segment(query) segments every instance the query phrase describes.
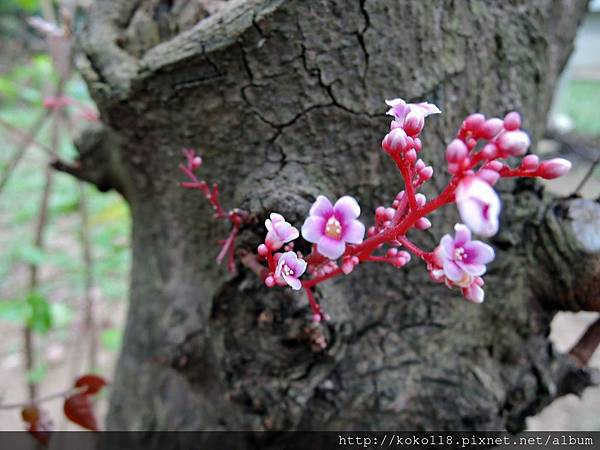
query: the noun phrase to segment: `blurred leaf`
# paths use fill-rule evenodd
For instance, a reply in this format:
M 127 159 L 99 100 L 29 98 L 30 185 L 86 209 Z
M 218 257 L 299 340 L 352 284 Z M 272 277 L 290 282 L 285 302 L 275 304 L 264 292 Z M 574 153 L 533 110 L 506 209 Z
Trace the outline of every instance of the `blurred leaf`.
M 24 10 L 29 13 L 32 13 L 38 11 L 39 7 L 39 0 L 14 0 L 17 5 Z
M 29 315 L 30 310 L 29 306 L 25 301 L 21 300 L 0 300 L 0 320 L 8 322 L 17 324 L 21 324 L 25 323 Z
M 48 372 L 48 368 L 46 364 L 40 364 L 40 365 L 27 373 L 26 377 L 28 382 L 34 384 L 39 384 L 44 378 Z
M 105 223 L 109 222 L 118 221 L 129 222 L 129 211 L 127 206 L 125 202 L 118 198 L 114 198 L 112 202 L 107 205 L 91 217 L 90 221 L 91 225 L 96 225 Z
M 73 317 L 73 313 L 71 309 L 66 305 L 62 303 L 50 303 L 50 311 L 54 327 L 59 328 L 65 327 L 71 323 Z
M 22 261 L 35 266 L 38 266 L 44 263 L 47 259 L 47 255 L 44 251 L 37 247 L 29 244 L 26 244 L 19 248 L 18 253 L 18 258 Z
M 30 307 L 30 315 L 28 319 L 28 324 L 31 329 L 41 334 L 45 334 L 53 327 L 53 319 L 50 304 L 47 299 L 37 292 L 33 292 L 28 295 L 27 300 L 26 300 Z
M 109 329 L 105 330 L 101 333 L 100 338 L 102 345 L 108 350 L 113 351 L 117 351 L 121 347 L 122 337 L 123 334 L 121 330 L 116 328 L 112 328 L 114 329 Z
M 94 431 L 98 431 L 98 426 L 96 418 L 89 395 L 83 393 L 79 393 L 71 396 L 66 399 L 63 407 L 65 415 L 68 419 L 84 428 Z

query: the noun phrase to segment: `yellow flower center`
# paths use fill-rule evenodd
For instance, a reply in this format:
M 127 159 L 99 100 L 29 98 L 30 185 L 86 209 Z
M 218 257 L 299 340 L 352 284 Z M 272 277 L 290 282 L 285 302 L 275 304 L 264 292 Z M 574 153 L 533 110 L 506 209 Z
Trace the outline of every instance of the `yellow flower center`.
M 332 216 L 327 220 L 324 231 L 327 236 L 338 240 L 342 237 L 342 227 L 340 221 L 334 216 Z

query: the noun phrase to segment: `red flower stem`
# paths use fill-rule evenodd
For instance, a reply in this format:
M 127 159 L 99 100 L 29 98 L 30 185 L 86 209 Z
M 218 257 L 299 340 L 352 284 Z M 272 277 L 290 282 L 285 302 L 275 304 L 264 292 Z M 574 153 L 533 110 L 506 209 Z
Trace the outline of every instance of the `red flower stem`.
M 269 270 L 270 273 L 274 273 L 275 269 L 275 265 L 273 256 L 270 247 L 266 256 L 267 258 Z
M 375 256 L 371 255 L 366 258 L 365 257 L 365 261 L 372 262 L 376 262 L 389 263 L 391 262 L 389 258 L 386 256 Z
M 527 171 L 520 168 L 503 167 L 499 172 L 502 178 L 517 177 L 538 177 L 537 171 L 533 170 Z
M 427 262 L 431 259 L 432 253 L 424 250 L 420 248 L 409 240 L 405 235 L 395 238 L 402 244 L 405 249 Z
M 316 301 L 314 297 L 314 295 L 310 287 L 304 287 L 304 289 L 308 298 L 309 303 L 312 311 L 314 315 L 322 316 L 322 313 L 321 308 Z
M 206 197 L 213 207 L 217 218 L 222 219 L 229 219 L 229 215 L 225 211 L 220 204 L 218 200 L 218 185 L 213 184 L 212 192 L 207 183 L 198 179 L 191 169 L 180 163 L 180 170 L 189 178 L 191 182 L 184 182 L 179 185 L 186 188 L 202 190 Z
M 398 168 L 404 180 L 406 196 L 407 196 L 410 208 L 411 211 L 415 211 L 418 207 L 415 194 L 412 178 L 411 168 L 407 160 L 403 156 L 402 154 L 393 154 L 392 157 Z

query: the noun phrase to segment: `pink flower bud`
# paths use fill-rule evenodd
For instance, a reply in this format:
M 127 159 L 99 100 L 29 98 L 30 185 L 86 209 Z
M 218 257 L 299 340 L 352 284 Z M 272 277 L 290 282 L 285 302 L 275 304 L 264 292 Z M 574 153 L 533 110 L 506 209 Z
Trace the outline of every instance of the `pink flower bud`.
M 486 121 L 481 127 L 478 132 L 479 136 L 484 139 L 491 139 L 495 136 L 502 131 L 504 124 L 502 120 L 498 118 L 491 118 Z
M 529 136 L 523 131 L 518 130 L 516 131 L 508 131 L 502 134 L 498 139 L 497 144 L 501 151 L 505 152 L 512 156 L 520 156 L 526 153 L 527 149 L 529 148 L 530 142 Z
M 396 257 L 398 253 L 398 250 L 395 248 L 391 248 L 387 250 L 387 257 L 390 258 Z
M 385 207 L 381 206 L 379 206 L 378 208 L 377 206 L 375 213 L 376 221 L 379 222 L 386 220 L 386 211 Z
M 509 112 L 505 117 L 503 123 L 504 121 L 504 128 L 509 131 L 513 131 L 519 129 L 521 125 L 521 118 L 519 113 L 514 111 L 513 112 Z
M 261 256 L 266 256 L 268 253 L 268 247 L 264 244 L 260 244 L 257 249 L 258 254 Z
M 419 207 L 421 207 L 425 205 L 426 201 L 426 197 L 425 195 L 421 193 L 417 193 L 415 196 L 416 202 Z
M 421 159 L 419 159 L 416 161 L 415 168 L 418 172 L 426 166 L 425 162 Z
M 265 279 L 265 285 L 270 288 L 274 287 L 276 283 L 275 284 L 275 280 L 273 276 L 267 276 Z
M 406 160 L 407 159 L 410 163 L 414 163 L 415 162 L 417 158 L 417 154 L 415 150 L 413 149 L 410 150 L 405 153 Z
M 468 150 L 466 146 L 462 141 L 458 139 L 454 139 L 446 148 L 446 159 L 449 163 L 456 164 L 460 164 L 468 154 Z
M 192 171 L 198 168 L 202 165 L 202 159 L 200 156 L 196 156 L 192 159 L 191 164 Z
M 477 172 L 477 176 L 486 182 L 491 185 L 493 185 L 499 180 L 500 176 L 500 174 L 496 171 L 483 168 Z
M 538 169 L 538 176 L 539 176 L 545 179 L 554 179 L 564 175 L 570 170 L 572 165 L 568 160 L 561 158 L 555 158 L 550 160 L 542 162 Z
M 504 164 L 499 161 L 490 161 L 483 167 L 490 170 L 499 171 L 504 167 Z
M 419 174 L 420 178 L 424 180 L 428 180 L 432 178 L 434 171 L 434 169 L 430 166 L 428 166 L 419 171 Z
M 385 151 L 389 153 L 395 152 L 399 152 L 405 150 L 407 146 L 407 136 L 405 132 L 402 128 L 393 128 L 384 138 L 382 142 L 382 146 Z
M 427 218 L 423 217 L 422 217 L 415 223 L 415 227 L 420 230 L 424 230 L 429 229 L 432 225 L 432 224 Z
M 536 170 L 539 165 L 539 159 L 537 155 L 536 155 L 531 154 L 524 157 L 521 163 L 521 168 L 525 170 Z
M 468 116 L 463 123 L 463 127 L 467 130 L 473 132 L 477 131 L 481 125 L 485 122 L 485 116 L 479 113 L 475 113 Z
M 411 254 L 408 252 L 403 250 L 398 253 L 398 256 L 402 258 L 408 262 L 411 260 Z
M 415 139 L 414 137 L 414 147 L 417 152 L 420 152 L 422 149 L 422 143 L 420 138 L 416 137 Z
M 320 314 L 313 314 L 312 319 L 313 322 L 317 323 L 321 322 L 322 318 Z
M 497 149 L 496 145 L 492 143 L 488 143 L 483 147 L 481 151 L 482 157 L 486 160 L 490 160 L 496 157 L 497 155 Z
M 348 275 L 349 274 L 353 271 L 355 265 L 350 257 L 344 257 L 342 261 L 341 268 L 344 274 Z
M 416 111 L 412 111 L 408 113 L 405 119 L 404 125 L 404 129 L 409 136 L 417 136 L 421 132 L 425 124 L 425 120 L 424 115 Z

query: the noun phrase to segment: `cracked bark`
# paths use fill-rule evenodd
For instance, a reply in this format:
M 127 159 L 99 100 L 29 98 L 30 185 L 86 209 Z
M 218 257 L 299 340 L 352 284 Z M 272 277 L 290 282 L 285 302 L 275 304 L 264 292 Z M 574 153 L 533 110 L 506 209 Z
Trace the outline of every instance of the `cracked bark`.
M 216 242 L 227 231 L 210 221 L 210 208 L 197 193 L 180 189 L 175 182 L 182 147 L 197 146 L 204 157 L 207 178 L 220 183 L 224 203 L 254 212 L 261 218 L 276 209 L 298 225 L 318 192 L 334 198 L 347 193 L 358 198 L 366 214 L 401 189 L 398 176 L 378 146 L 388 124 L 381 100 L 395 96 L 438 103 L 445 114 L 428 121 L 423 157 L 442 173 L 443 149 L 466 114 L 475 110 L 498 116 L 513 108 L 521 111 L 534 139 L 541 133 L 555 83 L 570 51 L 576 28 L 585 11 L 585 1 L 428 2 L 369 0 L 267 0 L 233 1 L 225 11 L 175 33 L 147 38 L 131 32 L 133 20 L 150 2 L 128 0 L 96 1 L 81 43 L 87 57 L 81 66 L 114 145 L 89 144 L 81 175 L 93 181 L 110 182 L 128 197 L 133 217 L 133 263 L 130 308 L 124 344 L 113 386 L 108 427 L 115 429 L 498 429 L 521 430 L 526 418 L 563 393 L 582 390 L 594 377 L 569 356 L 557 354 L 548 340 L 549 323 L 557 309 L 594 309 L 587 289 L 577 289 L 573 261 L 595 261 L 597 250 L 577 244 L 569 202 L 550 199 L 535 182 L 508 182 L 501 185 L 504 207 L 502 231 L 493 241 L 499 254 L 487 277 L 487 302 L 477 307 L 460 300 L 458 293 L 430 283 L 423 267 L 417 262 L 400 271 L 385 267 L 360 267 L 352 276 L 322 285 L 316 293 L 333 319 L 315 329 L 304 297 L 280 290 L 267 290 L 243 267 L 235 277 L 215 266 Z M 414 235 L 418 243 L 430 248 L 457 219 L 453 207 L 435 214 L 433 232 Z M 253 249 L 265 232 L 259 225 L 242 230 L 239 247 Z M 311 343 L 319 332 L 330 342 L 325 352 L 316 352 Z M 557 279 L 555 292 L 536 282 L 545 278 Z M 597 275 L 598 264 L 586 272 L 587 280 Z M 166 23 L 179 23 L 164 11 Z

